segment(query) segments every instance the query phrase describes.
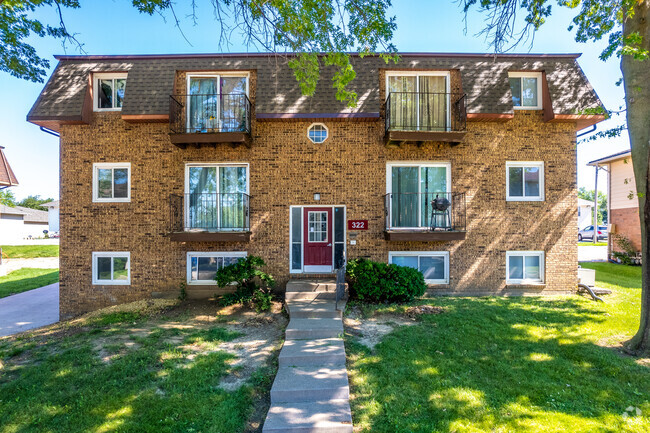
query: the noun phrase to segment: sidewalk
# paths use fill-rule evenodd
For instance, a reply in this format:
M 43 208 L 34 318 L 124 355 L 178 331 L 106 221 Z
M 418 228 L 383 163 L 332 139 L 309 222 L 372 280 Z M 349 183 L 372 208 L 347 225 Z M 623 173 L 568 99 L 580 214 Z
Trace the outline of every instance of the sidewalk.
M 44 287 L 13 295 L 0 299 L 0 337 L 51 324 L 59 321 L 59 283 L 55 283 Z

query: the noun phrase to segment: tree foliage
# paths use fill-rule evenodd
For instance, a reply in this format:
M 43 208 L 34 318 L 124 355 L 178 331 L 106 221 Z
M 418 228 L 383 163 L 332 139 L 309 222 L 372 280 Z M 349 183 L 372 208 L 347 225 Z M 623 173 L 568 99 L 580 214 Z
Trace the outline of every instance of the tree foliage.
M 4 189 L 0 190 L 0 204 L 12 207 L 16 206 L 15 196 L 11 190 L 7 189 Z
M 598 225 L 608 223 L 607 206 L 607 197 L 602 191 L 598 191 Z M 588 190 L 584 187 L 580 187 L 578 191 L 578 197 L 590 201 L 592 204 L 594 200 L 594 189 Z M 592 220 L 593 222 L 593 215 Z
M 47 203 L 53 201 L 53 198 L 41 198 L 40 195 L 31 195 L 18 202 L 17 205 L 20 206 L 40 210 L 47 211 L 47 207 L 42 206 L 42 204 Z
M 348 51 L 358 51 L 361 55 L 378 54 L 386 61 L 396 60 L 396 47 L 390 42 L 396 26 L 394 17 L 387 17 L 387 11 L 391 4 L 391 0 L 205 0 L 201 2 L 193 0 L 190 20 L 195 23 L 203 16 L 202 9 L 209 8 L 218 24 L 219 46 L 226 45 L 234 32 L 242 35 L 247 45 L 267 51 L 291 51 L 299 54 L 289 62 L 304 95 L 313 95 L 323 67 L 335 67 L 332 82 L 337 98 L 351 106 L 357 105 L 357 94 L 347 88 L 356 75 Z M 33 36 L 58 38 L 65 44 L 72 44 L 82 50 L 82 44 L 66 28 L 63 18 L 63 9 L 81 7 L 79 0 L 4 0 L 0 4 L 0 68 L 17 77 L 37 82 L 42 82 L 50 65 L 47 60 L 39 56 L 29 41 Z M 139 12 L 149 15 L 170 15 L 181 33 L 183 22 L 178 18 L 172 0 L 132 0 L 132 4 Z M 60 21 L 54 25 L 44 24 L 35 17 L 40 8 L 55 7 Z

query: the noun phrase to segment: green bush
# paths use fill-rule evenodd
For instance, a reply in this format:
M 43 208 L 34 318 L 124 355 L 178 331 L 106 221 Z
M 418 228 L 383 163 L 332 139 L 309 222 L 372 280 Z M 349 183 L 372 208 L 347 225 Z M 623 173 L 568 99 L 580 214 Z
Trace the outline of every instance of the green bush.
M 350 296 L 355 299 L 368 302 L 382 302 L 386 303 L 407 302 L 424 294 L 426 287 L 423 274 L 417 269 L 390 264 L 375 262 L 366 259 L 360 258 L 349 261 L 347 267 L 347 278 L 349 285 Z
M 233 283 L 237 286 L 235 292 L 223 296 L 220 300 L 220 305 L 247 304 L 253 306 L 257 312 L 266 311 L 271 308 L 271 301 L 272 297 L 270 289 L 275 285 L 275 281 L 272 276 L 258 269 L 266 265 L 262 258 L 255 256 L 248 256 L 240 259 L 236 263 L 223 267 L 217 271 L 215 279 L 220 287 L 224 287 Z

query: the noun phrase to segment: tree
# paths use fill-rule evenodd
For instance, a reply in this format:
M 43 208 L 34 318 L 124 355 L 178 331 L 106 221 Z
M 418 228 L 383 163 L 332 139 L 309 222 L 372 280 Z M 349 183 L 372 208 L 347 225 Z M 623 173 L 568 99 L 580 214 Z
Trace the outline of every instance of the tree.
M 598 191 L 598 225 L 607 224 L 608 220 L 607 207 L 607 197 L 602 191 Z M 594 201 L 594 190 L 588 190 L 584 187 L 580 187 L 578 191 L 578 197 L 591 202 L 592 204 Z M 591 219 L 593 223 L 593 215 Z
M 2 189 L 4 190 L 0 190 L 0 204 L 12 207 L 16 207 L 15 197 L 12 191 L 11 191 L 7 189 Z
M 356 76 L 348 51 L 358 51 L 363 55 L 378 54 L 387 61 L 396 60 L 396 48 L 390 41 L 396 26 L 394 18 L 387 18 L 387 10 L 391 4 L 390 0 L 204 0 L 203 2 L 191 1 L 192 11 L 190 19 L 196 22 L 200 16 L 199 9 L 202 5 L 210 7 L 219 25 L 219 45 L 226 44 L 234 31 L 240 33 L 248 45 L 268 51 L 290 50 L 300 54 L 289 62 L 304 94 L 311 96 L 315 91 L 322 67 L 332 66 L 336 68 L 332 83 L 338 99 L 352 106 L 356 106 L 357 94 L 348 90 L 348 85 Z M 5 0 L 0 3 L 0 69 L 17 77 L 42 83 L 50 63 L 39 55 L 29 43 L 31 36 L 60 38 L 64 47 L 70 44 L 83 51 L 83 46 L 65 26 L 62 12 L 66 8 L 81 8 L 79 0 Z M 173 0 L 132 0 L 132 4 L 139 12 L 150 15 L 169 13 L 182 35 L 181 22 L 177 17 Z M 34 17 L 37 11 L 46 7 L 55 8 L 59 22 L 53 25 L 45 24 Z
M 576 30 L 575 40 L 579 42 L 598 41 L 607 36 L 609 44 L 600 57 L 605 60 L 613 55 L 620 56 L 626 103 L 627 130 L 629 137 L 639 204 L 642 239 L 642 254 L 644 258 L 650 257 L 650 181 L 648 170 L 650 162 L 650 78 L 650 0 L 557 0 L 557 5 L 578 10 L 568 30 Z M 552 12 L 552 0 L 462 0 L 461 4 L 466 15 L 474 6 L 486 15 L 486 24 L 481 33 L 486 36 L 496 53 L 511 49 L 544 24 Z M 628 350 L 638 353 L 650 351 L 650 263 L 643 259 L 641 313 L 639 330 L 627 344 Z M 516 17 L 521 10 L 525 14 L 523 25 Z M 619 128 L 609 134 L 620 133 L 623 128 Z
M 25 198 L 16 205 L 20 206 L 35 209 L 47 211 L 47 207 L 42 206 L 42 204 L 53 201 L 53 198 L 48 198 L 44 199 L 40 197 L 40 194 L 35 196 L 31 195 Z

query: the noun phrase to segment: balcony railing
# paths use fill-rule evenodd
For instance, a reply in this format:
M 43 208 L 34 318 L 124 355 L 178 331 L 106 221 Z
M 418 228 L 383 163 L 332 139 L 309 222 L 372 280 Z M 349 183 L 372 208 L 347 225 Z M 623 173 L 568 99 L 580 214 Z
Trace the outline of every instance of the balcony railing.
M 191 95 L 170 95 L 170 133 L 175 134 L 220 133 L 251 133 L 251 103 L 246 94 L 193 94 Z
M 170 196 L 170 210 L 171 232 L 175 233 L 182 232 L 248 232 L 250 228 L 250 210 L 249 205 L 250 199 L 249 195 L 242 193 L 191 193 L 178 196 L 174 194 Z
M 386 100 L 386 131 L 450 132 L 460 132 L 466 130 L 466 108 L 465 103 L 466 95 L 461 93 L 433 93 L 411 92 L 390 92 Z
M 423 193 L 390 193 L 385 195 L 386 231 L 404 231 L 457 232 L 466 230 L 466 205 L 464 193 L 435 192 L 427 192 Z

